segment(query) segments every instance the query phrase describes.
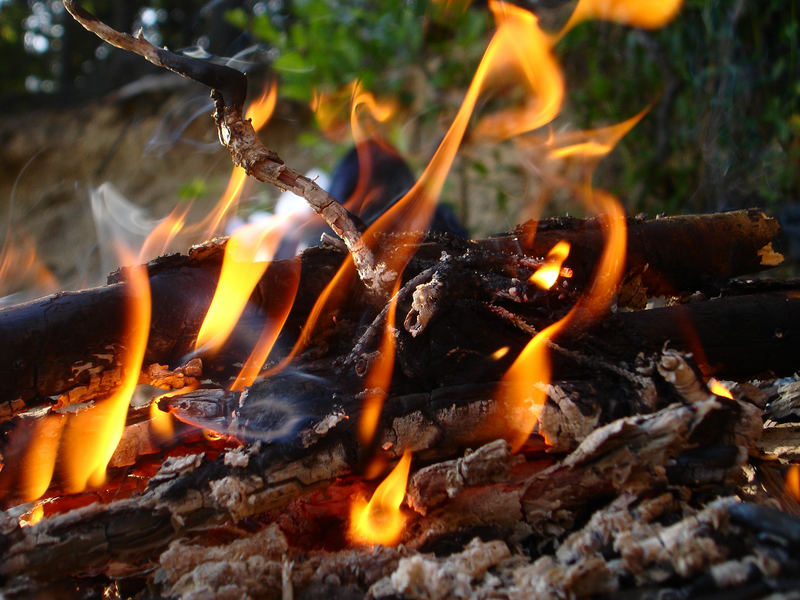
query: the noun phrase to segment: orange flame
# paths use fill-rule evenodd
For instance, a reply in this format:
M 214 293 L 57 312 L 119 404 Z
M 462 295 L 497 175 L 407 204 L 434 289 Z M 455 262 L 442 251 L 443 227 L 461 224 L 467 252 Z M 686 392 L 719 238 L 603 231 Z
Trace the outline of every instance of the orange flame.
M 357 543 L 370 544 L 394 545 L 398 543 L 406 520 L 400 508 L 402 502 L 404 498 L 411 464 L 411 452 L 406 450 L 401 459 L 392 471 L 376 489 L 371 499 L 367 502 L 362 498 L 355 498 L 351 510 L 351 515 L 349 534 L 351 539 Z
M 650 110 L 650 105 L 632 117 L 620 123 L 592 130 L 573 132 L 560 135 L 547 141 L 546 145 L 551 148 L 549 157 L 553 159 L 561 159 L 576 156 L 583 158 L 601 158 L 610 153 L 617 144 Z
M 733 399 L 733 395 L 726 386 L 714 378 L 710 378 L 708 382 L 709 388 L 712 394 L 729 399 Z
M 68 492 L 80 492 L 89 485 L 98 486 L 105 480 L 105 469 L 122 435 L 130 401 L 138 381 L 149 333 L 151 310 L 148 275 L 146 267 L 138 265 L 127 268 L 128 292 L 126 298 L 127 324 L 126 348 L 122 351 L 123 382 L 111 396 L 92 407 L 72 415 L 63 432 L 61 451 L 62 477 Z
M 186 206 L 182 208 L 177 205 L 167 216 L 160 221 L 156 227 L 152 230 L 143 243 L 140 253 L 140 259 L 147 260 L 165 254 L 168 248 L 171 243 L 184 227 L 186 223 L 186 218 L 190 207 Z
M 604 313 L 613 300 L 617 286 L 623 274 L 626 238 L 626 226 L 624 212 L 615 199 L 606 193 L 591 190 L 585 199 L 588 205 L 601 215 L 605 228 L 606 243 L 589 289 L 566 315 L 537 334 L 526 346 L 502 378 L 503 385 L 499 392 L 513 413 L 513 418 L 508 421 L 515 424 L 515 429 L 509 435 L 512 448 L 515 452 L 522 446 L 536 425 L 546 398 L 546 391 L 542 385 L 550 381 L 551 370 L 548 349 L 550 341 L 568 326 L 582 326 Z
M 355 214 L 362 215 L 372 200 L 378 195 L 379 190 L 370 188 L 373 168 L 372 159 L 372 154 L 369 149 L 368 142 L 382 144 L 387 151 L 392 151 L 390 147 L 380 142 L 382 138 L 375 126 L 375 122 L 386 123 L 397 111 L 396 103 L 389 101 L 377 101 L 372 94 L 363 90 L 360 83 L 356 81 L 353 85 L 353 96 L 350 117 L 351 131 L 357 154 L 359 167 L 359 174 L 357 183 L 349 198 L 344 199 L 346 208 Z M 360 119 L 360 114 L 366 111 L 371 119 Z
M 530 281 L 536 284 L 543 289 L 549 289 L 555 284 L 561 272 L 562 265 L 568 256 L 570 248 L 569 242 L 562 240 L 555 245 L 549 252 L 543 265 L 530 277 Z
M 273 217 L 264 221 L 243 226 L 236 230 L 227 242 L 220 276 L 215 293 L 197 337 L 195 349 L 201 352 L 216 352 L 231 334 L 250 297 L 252 292 L 265 271 L 277 248 L 287 221 L 279 217 Z
M 665 25 L 675 17 L 681 8 L 682 0 L 580 0 L 569 20 L 560 33 L 559 38 L 579 23 L 593 19 L 611 21 L 648 29 L 660 28 Z
M 28 237 L 24 235 L 16 245 L 12 244 L 10 232 L 9 231 L 0 250 L 0 297 L 22 290 L 32 290 L 42 294 L 46 294 L 56 291 L 59 287 L 58 282 L 53 274 L 44 264 L 38 256 L 34 242 Z
M 359 441 L 366 447 L 372 442 L 391 380 L 392 373 L 394 366 L 395 348 L 394 327 L 396 315 L 397 293 L 399 289 L 399 280 L 394 290 L 387 314 L 382 338 L 376 361 L 370 370 L 366 380 L 367 395 L 365 399 L 358 427 Z
M 46 491 L 52 479 L 59 445 L 66 418 L 61 415 L 49 414 L 40 419 L 34 425 L 28 448 L 19 466 L 18 483 L 18 495 L 24 501 L 30 501 L 41 497 Z
M 347 110 L 352 101 L 357 80 L 334 91 L 330 91 L 318 89 L 314 92 L 310 106 L 321 132 L 330 140 L 337 143 L 345 140 L 348 134 Z
M 497 29 L 486 50 L 454 120 L 425 170 L 411 190 L 371 226 L 364 235 L 364 241 L 378 252 L 377 262 L 384 262 L 390 271 L 399 276 L 409 259 L 413 243 L 417 241 L 427 227 L 448 173 L 467 128 L 471 116 L 482 93 L 503 83 L 512 66 L 517 69 L 526 88 L 526 102 L 522 108 L 508 108 L 483 117 L 475 128 L 475 135 L 482 138 L 503 139 L 544 125 L 555 117 L 561 105 L 564 91 L 563 78 L 551 50 L 551 41 L 538 26 L 538 21 L 533 14 L 520 8 L 494 1 L 490 5 L 497 22 Z M 394 245 L 390 253 L 378 247 L 377 235 L 391 231 L 411 232 L 406 244 Z
M 253 383 L 267 359 L 291 311 L 296 294 L 300 279 L 301 264 L 298 260 L 291 264 L 296 267 L 286 275 L 281 283 L 284 287 L 279 293 L 273 296 L 268 306 L 265 322 L 258 340 L 254 348 L 231 386 L 231 391 L 242 391 Z
M 226 189 L 217 205 L 199 226 L 206 231 L 206 237 L 211 237 L 220 230 L 223 222 L 236 207 L 247 177 L 245 170 L 237 166 L 233 170 Z M 273 80 L 263 94 L 248 107 L 244 118 L 251 119 L 252 125 L 255 131 L 260 130 L 270 119 L 275 109 L 277 98 L 277 82 Z

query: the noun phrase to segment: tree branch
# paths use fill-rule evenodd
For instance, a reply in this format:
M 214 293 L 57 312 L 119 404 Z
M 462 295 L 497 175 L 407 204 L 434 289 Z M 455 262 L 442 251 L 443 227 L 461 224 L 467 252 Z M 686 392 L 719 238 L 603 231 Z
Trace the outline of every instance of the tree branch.
M 371 250 L 362 241 L 361 230 L 352 214 L 312 180 L 289 168 L 276 153 L 266 148 L 258 138 L 250 121 L 243 118 L 243 107 L 247 90 L 247 81 L 244 74 L 225 66 L 173 53 L 166 49 L 153 46 L 141 33 L 135 36 L 117 31 L 86 11 L 74 0 L 63 0 L 64 7 L 82 26 L 113 46 L 138 54 L 150 62 L 210 87 L 215 105 L 215 119 L 220 141 L 229 151 L 235 164 L 260 181 L 272 184 L 284 191 L 288 190 L 305 199 L 343 241 L 349 250 L 361 279 L 369 289 L 383 297 L 387 292 Z

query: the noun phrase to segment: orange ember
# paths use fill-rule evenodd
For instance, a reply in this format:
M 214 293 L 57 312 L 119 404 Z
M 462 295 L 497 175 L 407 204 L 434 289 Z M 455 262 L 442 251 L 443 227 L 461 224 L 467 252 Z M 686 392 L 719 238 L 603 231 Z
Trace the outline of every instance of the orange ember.
M 800 503 L 800 465 L 796 464 L 791 464 L 788 469 L 785 476 L 785 482 L 784 486 L 787 494 Z
M 355 498 L 351 508 L 349 536 L 356 543 L 369 544 L 394 545 L 399 542 L 405 523 L 405 517 L 399 507 L 404 499 L 411 463 L 411 451 L 406 451 L 401 459 L 392 471 L 376 489 L 368 503 L 362 498 Z

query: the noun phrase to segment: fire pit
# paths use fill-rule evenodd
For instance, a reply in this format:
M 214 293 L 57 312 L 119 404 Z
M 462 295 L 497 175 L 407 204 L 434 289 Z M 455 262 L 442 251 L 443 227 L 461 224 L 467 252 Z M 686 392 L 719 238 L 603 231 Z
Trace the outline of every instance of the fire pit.
M 798 443 L 797 333 L 800 327 L 800 290 L 795 282 L 735 279 L 779 264 L 777 222 L 758 210 L 653 219 L 626 217 L 614 197 L 583 182 L 566 185 L 596 217 L 532 220 L 503 235 L 477 240 L 427 232 L 441 188 L 480 97 L 505 71 L 520 71 L 526 94 L 522 105 L 480 117 L 470 134 L 500 140 L 544 126 L 557 114 L 564 86 L 551 48 L 560 36 L 543 33 L 531 12 L 492 2 L 497 28 L 461 107 L 424 174 L 391 208 L 368 220 L 364 197 L 342 204 L 263 145 L 244 109 L 248 80 L 238 71 L 172 53 L 108 27 L 72 1 L 63 2 L 73 17 L 100 38 L 211 87 L 219 138 L 244 173 L 302 196 L 337 236 L 290 259 L 275 256 L 300 216 L 278 217 L 146 264 L 131 254 L 105 286 L 55 295 L 0 310 L 1 465 L 0 570 L 4 596 L 237 598 L 246 597 L 498 598 L 739 594 L 753 598 L 797 588 L 796 552 L 800 546 Z M 589 17 L 658 27 L 673 17 L 680 3 L 581 2 L 564 30 Z M 599 159 L 642 117 L 642 113 L 615 127 L 544 140 L 547 153 Z M 205 225 L 217 223 L 226 209 L 224 201 Z M 273 86 L 258 106 L 275 105 Z M 370 101 L 355 93 L 354 107 Z

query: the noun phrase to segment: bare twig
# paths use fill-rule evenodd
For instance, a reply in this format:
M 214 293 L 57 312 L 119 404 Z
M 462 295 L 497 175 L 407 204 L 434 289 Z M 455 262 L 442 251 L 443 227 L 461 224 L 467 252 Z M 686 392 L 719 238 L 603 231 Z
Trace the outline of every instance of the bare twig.
M 217 125 L 220 141 L 230 152 L 235 164 L 260 181 L 272 184 L 284 191 L 288 190 L 305 199 L 309 204 L 344 241 L 353 259 L 360 277 L 368 288 L 379 295 L 386 295 L 387 291 L 380 265 L 375 264 L 373 253 L 362 241 L 361 230 L 352 214 L 313 181 L 288 167 L 276 153 L 266 148 L 258 138 L 249 120 L 245 120 L 242 112 L 247 90 L 247 80 L 243 74 L 229 67 L 173 53 L 163 48 L 156 48 L 140 34 L 134 36 L 117 31 L 87 12 L 74 0 L 63 0 L 64 6 L 82 26 L 110 44 L 139 55 L 157 66 L 168 69 L 211 88 L 216 110 L 214 117 Z

